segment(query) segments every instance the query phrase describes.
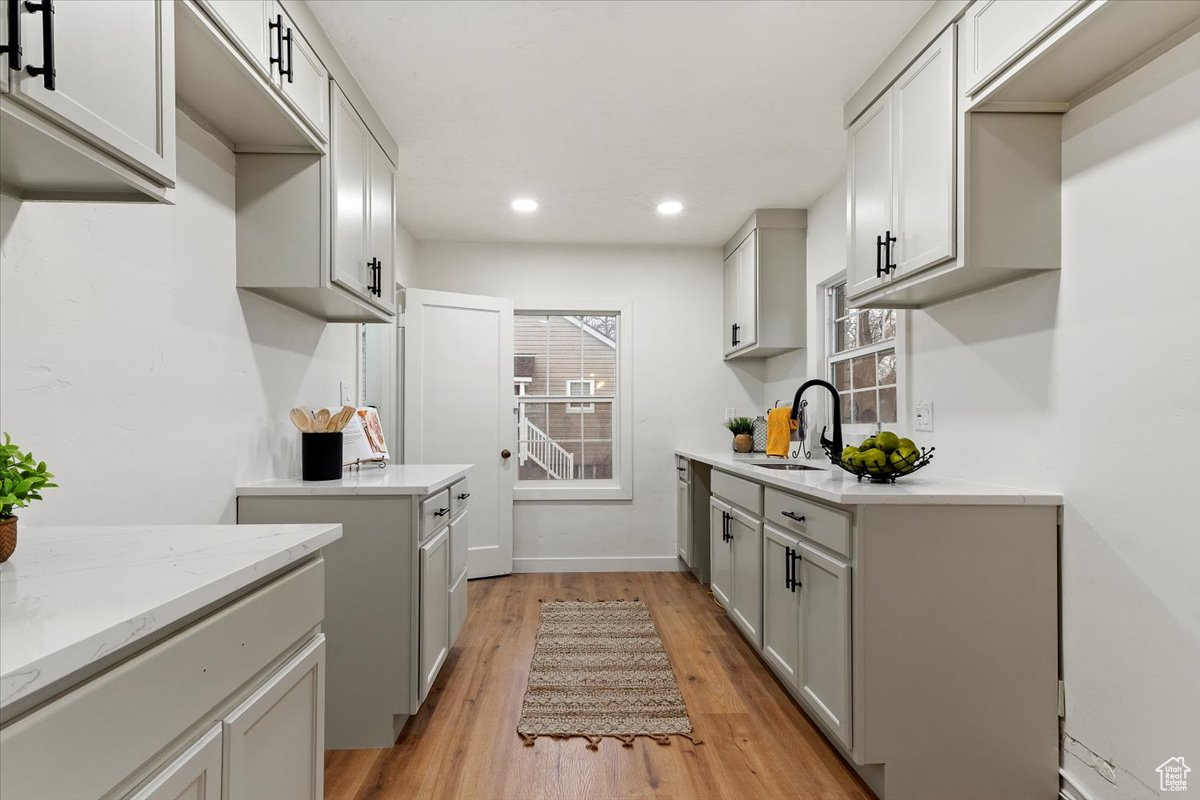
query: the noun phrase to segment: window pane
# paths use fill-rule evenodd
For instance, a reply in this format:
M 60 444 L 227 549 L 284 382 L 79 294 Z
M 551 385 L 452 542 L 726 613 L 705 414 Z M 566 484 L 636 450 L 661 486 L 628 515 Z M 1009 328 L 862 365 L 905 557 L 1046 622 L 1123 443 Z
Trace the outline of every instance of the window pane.
M 853 387 L 857 389 L 876 386 L 876 358 L 874 353 L 852 359 Z
M 579 414 L 582 433 L 582 438 L 590 440 L 602 439 L 611 441 L 612 433 L 612 403 L 591 403 L 592 413 Z
M 894 349 L 879 351 L 878 356 L 877 382 L 880 386 L 892 384 L 896 384 L 896 358 Z
M 612 479 L 612 442 L 596 442 L 588 441 L 583 443 L 583 459 L 577 463 L 577 468 L 580 478 L 590 480 L 605 479 Z
M 876 390 L 869 390 L 860 392 L 854 392 L 852 396 L 853 414 L 853 422 L 858 423 L 871 423 L 878 422 Z
M 845 284 L 843 283 L 834 288 L 833 292 L 834 320 L 847 315 L 845 295 Z
M 832 368 L 833 378 L 833 383 L 840 392 L 850 390 L 850 362 L 846 360 L 834 363 Z
M 844 424 L 849 424 L 853 422 L 853 411 L 850 393 L 842 393 L 840 399 L 842 422 Z
M 582 438 L 582 424 L 581 415 L 578 410 L 579 406 L 569 406 L 563 403 L 549 404 L 547 427 L 544 429 L 550 437 L 556 440 Z
M 840 352 L 857 347 L 857 316 L 850 317 L 837 323 L 835 352 Z
M 885 311 L 883 323 L 883 336 L 884 340 L 894 339 L 896 335 L 896 313 L 894 309 L 890 309 Z
M 883 340 L 884 310 L 876 309 L 870 309 L 860 314 L 859 346 L 866 346 L 879 343 Z
M 878 409 L 879 419 L 878 421 L 882 423 L 895 423 L 897 419 L 897 401 L 896 388 L 884 388 L 879 390 L 879 405 Z
M 547 378 L 549 317 L 542 315 L 515 315 L 514 320 L 514 377 L 525 377 L 533 379 L 526 386 L 526 395 L 544 395 L 548 393 Z

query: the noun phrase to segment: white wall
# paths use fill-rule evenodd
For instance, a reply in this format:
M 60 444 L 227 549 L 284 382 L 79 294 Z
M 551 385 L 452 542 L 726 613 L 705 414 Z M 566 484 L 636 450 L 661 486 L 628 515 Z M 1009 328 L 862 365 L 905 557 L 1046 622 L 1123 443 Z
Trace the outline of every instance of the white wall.
M 335 403 L 339 380 L 355 381 L 354 325 L 328 325 L 235 288 L 234 158 L 230 152 L 182 115 L 178 118 L 178 188 L 175 206 L 18 203 L 6 196 L 0 207 L 0 427 L 50 465 L 62 488 L 46 491 L 46 500 L 19 513 L 30 524 L 234 522 L 233 488 L 237 483 L 299 472 L 299 440 L 286 415 L 291 406 Z
M 720 425 L 726 405 L 748 412 L 759 407 L 762 395 L 762 365 L 726 367 L 721 354 L 722 255 L 719 248 L 417 243 L 417 287 L 515 298 L 518 307 L 552 306 L 591 297 L 632 302 L 633 342 L 634 497 L 633 501 L 519 502 L 515 510 L 514 556 L 516 569 L 675 568 L 675 472 L 672 461 L 674 447 L 729 447 L 729 433 Z
M 1200 221 L 1200 37 L 1195 37 L 1066 114 L 1063 149 L 1063 267 L 1060 273 L 1043 275 L 909 315 L 910 398 L 935 401 L 935 433 L 919 437 L 939 450 L 930 470 L 1062 492 L 1065 498 L 1062 550 L 1062 635 L 1067 704 L 1064 768 L 1071 781 L 1095 800 L 1158 797 L 1157 765 L 1180 755 L 1200 774 L 1200 484 Z M 809 287 L 844 268 L 844 190 L 839 183 L 809 211 Z M 781 355 L 767 365 L 767 398 L 778 392 L 774 381 L 788 366 Z M 807 369 L 818 375 L 820 354 L 810 349 Z

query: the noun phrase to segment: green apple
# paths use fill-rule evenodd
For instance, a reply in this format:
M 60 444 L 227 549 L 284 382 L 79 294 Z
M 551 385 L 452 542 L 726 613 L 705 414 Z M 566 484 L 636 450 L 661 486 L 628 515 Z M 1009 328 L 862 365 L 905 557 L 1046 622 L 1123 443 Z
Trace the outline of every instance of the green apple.
M 849 446 L 845 447 L 841 454 L 841 462 L 848 464 L 852 464 L 852 460 L 855 455 L 859 454 L 858 448 L 850 444 Z
M 886 474 L 889 470 L 889 462 L 887 454 L 883 450 L 876 448 L 872 448 L 862 453 L 862 464 L 870 474 Z
M 905 448 L 913 450 L 918 450 L 917 446 L 911 439 L 907 438 L 900 438 L 898 444 L 898 448 Z
M 890 465 L 894 471 L 903 474 L 911 471 L 919 457 L 919 453 L 915 449 L 905 448 L 902 447 L 893 451 L 889 457 Z
M 887 453 L 895 451 L 900 444 L 900 439 L 895 433 L 888 431 L 882 431 L 875 436 L 875 442 L 877 447 Z
M 870 437 L 862 442 L 859 448 L 862 452 L 865 452 L 876 447 L 876 440 L 874 437 Z

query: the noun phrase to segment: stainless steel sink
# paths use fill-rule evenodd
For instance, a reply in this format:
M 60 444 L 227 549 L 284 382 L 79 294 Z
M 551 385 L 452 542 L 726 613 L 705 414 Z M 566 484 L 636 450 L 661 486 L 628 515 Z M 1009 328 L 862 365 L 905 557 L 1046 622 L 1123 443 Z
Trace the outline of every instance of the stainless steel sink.
M 803 464 L 789 463 L 763 462 L 751 462 L 750 465 L 767 469 L 791 471 L 821 471 L 821 468 Z

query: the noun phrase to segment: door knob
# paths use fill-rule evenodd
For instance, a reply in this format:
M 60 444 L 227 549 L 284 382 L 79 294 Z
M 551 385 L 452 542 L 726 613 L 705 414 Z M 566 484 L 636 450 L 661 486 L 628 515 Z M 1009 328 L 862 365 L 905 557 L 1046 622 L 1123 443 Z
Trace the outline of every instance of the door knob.
M 503 459 L 509 459 L 512 455 L 509 449 L 503 449 L 500 454 Z

